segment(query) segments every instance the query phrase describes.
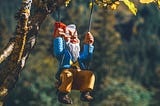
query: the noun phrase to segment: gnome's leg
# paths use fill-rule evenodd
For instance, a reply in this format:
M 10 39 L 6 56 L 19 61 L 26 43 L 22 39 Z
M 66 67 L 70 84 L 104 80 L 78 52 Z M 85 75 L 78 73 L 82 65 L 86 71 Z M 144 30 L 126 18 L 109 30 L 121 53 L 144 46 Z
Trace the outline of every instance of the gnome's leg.
M 92 91 L 94 87 L 95 79 L 95 74 L 94 76 L 93 72 L 86 70 L 82 71 L 79 71 L 77 74 L 77 79 L 78 79 L 77 83 L 79 83 L 79 90 L 82 92 L 88 91 Z
M 71 91 L 73 79 L 73 75 L 71 71 L 73 71 L 69 69 L 65 69 L 61 72 L 60 77 L 61 83 L 58 89 L 60 93 L 61 92 L 68 93 Z

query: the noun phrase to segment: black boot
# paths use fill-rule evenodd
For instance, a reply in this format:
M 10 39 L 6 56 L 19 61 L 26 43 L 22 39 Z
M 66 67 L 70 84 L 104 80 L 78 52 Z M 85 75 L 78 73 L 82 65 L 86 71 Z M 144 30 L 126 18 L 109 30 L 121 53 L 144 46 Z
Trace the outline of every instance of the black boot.
M 68 95 L 67 94 L 67 93 L 58 92 L 58 101 L 65 104 L 73 104 L 71 98 L 70 99 Z
M 90 92 L 82 92 L 80 98 L 82 101 L 86 102 L 90 102 L 94 100 L 94 99 L 90 94 Z

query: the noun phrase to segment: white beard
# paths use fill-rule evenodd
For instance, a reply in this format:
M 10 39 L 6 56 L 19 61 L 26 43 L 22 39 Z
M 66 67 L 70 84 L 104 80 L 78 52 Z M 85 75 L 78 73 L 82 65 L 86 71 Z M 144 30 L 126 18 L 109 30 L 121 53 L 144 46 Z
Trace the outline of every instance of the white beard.
M 79 56 L 80 48 L 80 47 L 79 43 L 74 44 L 69 42 L 67 42 L 66 45 L 67 49 L 68 49 L 72 56 L 72 61 L 75 62 L 76 62 Z

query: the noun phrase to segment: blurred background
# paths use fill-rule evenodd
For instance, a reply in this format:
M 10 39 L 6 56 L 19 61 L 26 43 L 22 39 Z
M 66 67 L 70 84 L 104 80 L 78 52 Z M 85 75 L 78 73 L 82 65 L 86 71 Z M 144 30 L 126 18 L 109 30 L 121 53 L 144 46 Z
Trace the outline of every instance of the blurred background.
M 94 9 L 91 32 L 95 38 L 95 42 L 94 44 L 95 48 L 92 62 L 90 66 L 91 70 L 93 70 L 96 76 L 95 89 L 93 93 L 96 99 L 91 103 L 84 103 L 79 100 L 80 95 L 78 91 L 72 91 L 71 95 L 70 95 L 74 103 L 72 106 L 160 106 L 160 36 L 160 11 L 155 4 L 145 5 L 137 5 L 139 9 L 137 15 L 135 16 L 129 11 L 127 7 L 122 4 L 116 11 L 107 10 L 96 7 Z M 57 101 L 56 91 L 54 83 L 56 82 L 55 75 L 58 66 L 57 61 L 53 54 L 52 39 L 54 24 L 57 19 L 57 12 L 52 13 L 54 14 L 49 15 L 43 23 L 39 32 L 36 45 L 29 58 L 26 65 L 21 74 L 18 82 L 6 101 L 5 106 L 65 106 Z M 69 6 L 61 9 L 61 21 L 67 24 L 73 23 L 77 25 L 78 34 L 81 40 L 81 44 L 83 44 L 84 35 L 88 31 L 89 11 L 88 2 L 80 0 L 72 0 Z M 19 0 L 0 0 L 0 50 L 3 49 L 15 31 L 16 23 L 14 16 L 20 7 L 21 1 Z

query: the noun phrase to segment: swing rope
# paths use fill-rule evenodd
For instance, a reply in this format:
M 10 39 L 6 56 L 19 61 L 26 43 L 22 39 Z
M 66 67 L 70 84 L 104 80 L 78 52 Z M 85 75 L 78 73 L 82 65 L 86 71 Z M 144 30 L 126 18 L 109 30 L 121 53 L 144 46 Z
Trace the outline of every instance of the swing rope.
M 94 0 L 92 0 L 91 4 L 92 2 L 91 6 L 89 19 L 88 32 L 90 32 L 91 28 L 92 18 L 94 6 Z M 89 69 L 90 63 L 90 61 L 86 61 L 86 68 Z M 88 52 L 90 52 L 90 49 L 88 47 Z
M 89 20 L 88 32 L 90 32 L 91 28 L 92 18 L 94 6 L 94 0 L 92 0 L 91 4 L 92 2 L 91 7 L 90 13 Z
M 59 23 L 59 28 L 60 26 L 61 18 L 61 14 L 60 7 L 58 4 L 57 9 L 57 20 Z
M 60 7 L 58 5 L 57 10 L 57 17 L 59 19 L 57 19 L 59 23 L 61 20 L 60 11 Z

